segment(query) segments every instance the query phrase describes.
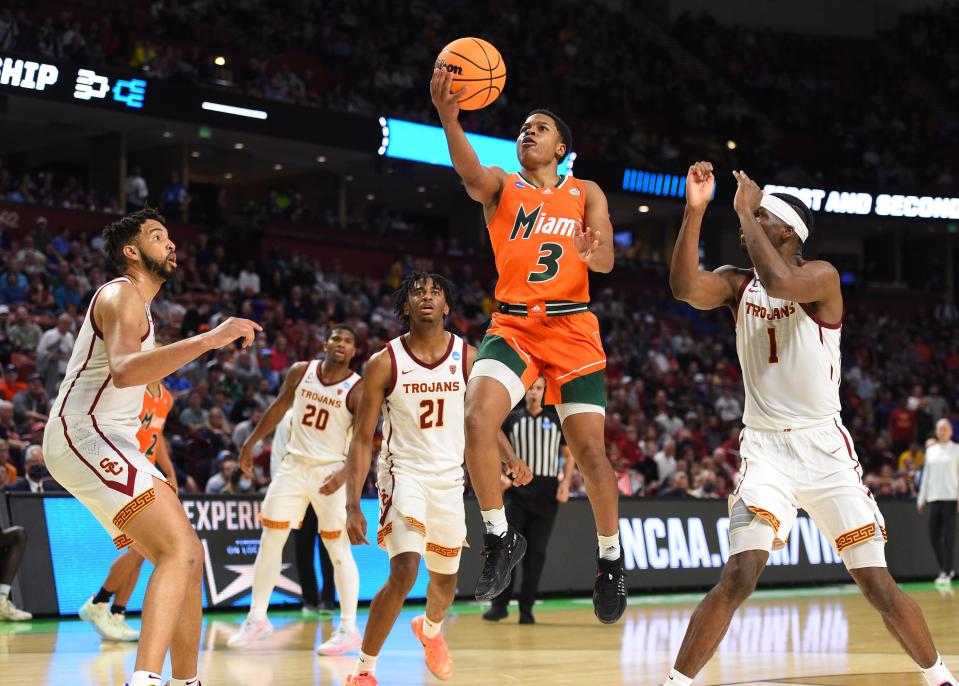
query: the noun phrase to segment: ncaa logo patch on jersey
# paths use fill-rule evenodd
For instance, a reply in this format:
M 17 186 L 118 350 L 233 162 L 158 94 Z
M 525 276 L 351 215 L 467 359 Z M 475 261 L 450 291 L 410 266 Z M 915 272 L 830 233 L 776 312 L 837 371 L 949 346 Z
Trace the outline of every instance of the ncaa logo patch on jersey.
M 454 351 L 451 356 L 454 361 L 458 361 L 461 359 L 461 355 L 458 351 Z
M 517 181 L 515 182 L 514 183 L 515 187 L 522 189 L 524 189 L 527 187 L 521 182 Z
M 579 196 L 581 193 L 579 189 L 579 188 L 574 187 L 569 190 L 570 195 L 575 196 Z

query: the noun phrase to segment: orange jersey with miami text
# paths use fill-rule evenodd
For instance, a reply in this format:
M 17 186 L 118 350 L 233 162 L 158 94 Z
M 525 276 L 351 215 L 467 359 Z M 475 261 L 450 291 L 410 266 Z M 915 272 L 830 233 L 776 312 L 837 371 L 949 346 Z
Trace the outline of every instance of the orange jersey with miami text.
M 156 463 L 156 454 L 159 441 L 162 436 L 166 420 L 173 404 L 173 399 L 171 394 L 161 382 L 159 386 L 160 391 L 159 395 L 152 395 L 149 385 L 145 390 L 142 410 L 140 416 L 141 427 L 136 434 L 140 449 L 152 463 Z
M 578 256 L 574 243 L 575 233 L 582 228 L 585 218 L 586 191 L 583 182 L 571 176 L 561 176 L 556 186 L 540 188 L 529 182 L 518 172 L 509 175 L 502 191 L 497 209 L 488 226 L 498 274 L 495 296 L 500 302 L 532 305 L 547 301 L 589 302 L 588 267 Z

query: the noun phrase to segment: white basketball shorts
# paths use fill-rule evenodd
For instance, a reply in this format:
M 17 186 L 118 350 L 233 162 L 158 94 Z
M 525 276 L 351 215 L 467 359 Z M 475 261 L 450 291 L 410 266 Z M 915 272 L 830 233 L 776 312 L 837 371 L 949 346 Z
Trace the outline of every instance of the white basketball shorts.
M 442 479 L 429 479 L 419 478 L 403 473 L 395 474 L 387 459 L 381 457 L 378 474 L 378 486 L 380 502 L 380 514 L 377 538 L 378 545 L 389 553 L 390 558 L 401 553 L 412 552 L 423 556 L 428 570 L 441 574 L 454 574 L 458 572 L 462 547 L 466 537 L 465 509 L 463 497 L 464 489 L 462 478 Z
M 264 528 L 279 529 L 300 528 L 308 504 L 312 504 L 317 517 L 320 536 L 324 539 L 335 539 L 344 534 L 346 523 L 346 493 L 345 484 L 328 496 L 318 491 L 329 477 L 344 467 L 344 462 L 322 463 L 288 454 L 283 459 L 269 487 L 261 509 L 261 517 Z
M 163 475 L 140 450 L 136 435 L 136 427 L 99 422 L 90 415 L 51 418 L 46 426 L 42 448 L 47 468 L 54 479 L 88 508 L 107 530 L 119 550 L 134 542 L 123 533 L 124 526 L 145 508 L 155 501 L 154 478 L 167 483 Z
M 768 549 L 786 541 L 796 518 L 798 508 L 804 509 L 832 543 L 848 568 L 885 566 L 883 547 L 886 537 L 884 520 L 870 491 L 862 482 L 862 470 L 850 436 L 838 419 L 804 429 L 781 432 L 744 429 L 741 436 L 742 481 L 730 501 L 733 514 L 740 499 L 755 516 L 772 526 L 773 536 L 764 538 L 739 528 L 734 520 L 730 521 L 730 554 L 758 548 Z

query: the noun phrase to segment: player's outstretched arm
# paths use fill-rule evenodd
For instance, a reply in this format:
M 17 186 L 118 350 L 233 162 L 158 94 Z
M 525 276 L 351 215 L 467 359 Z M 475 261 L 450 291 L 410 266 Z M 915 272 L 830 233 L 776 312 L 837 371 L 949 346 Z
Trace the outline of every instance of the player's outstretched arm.
M 745 276 L 733 267 L 725 266 L 713 272 L 699 270 L 699 253 L 700 233 L 704 214 L 716 188 L 711 162 L 698 162 L 690 166 L 686 181 L 686 205 L 682 224 L 673 251 L 669 279 L 670 288 L 674 297 L 691 305 L 696 309 L 707 310 L 734 303 L 737 291 Z
M 114 385 L 119 388 L 153 383 L 167 376 L 208 351 L 226 346 L 238 339 L 242 339 L 244 348 L 252 344 L 257 331 L 263 331 L 259 325 L 249 320 L 231 317 L 209 332 L 148 351 L 140 351 L 145 322 L 143 301 L 135 288 L 124 281 L 103 288 L 91 314 L 102 332 L 111 375 Z
M 389 356 L 386 350 L 382 350 L 371 358 L 367 365 L 355 415 L 353 435 L 346 462 L 347 530 L 351 544 L 370 544 L 365 535 L 366 521 L 360 508 L 362 489 L 367 477 L 372 459 L 372 444 L 377 422 L 386 392 L 394 382 L 393 371 Z
M 293 404 L 297 387 L 308 369 L 309 363 L 300 361 L 292 365 L 285 378 L 277 397 L 271 404 L 246 440 L 241 448 L 239 458 L 241 469 L 249 475 L 252 474 L 252 448 L 273 431 Z
M 830 263 L 823 261 L 809 261 L 800 265 L 786 259 L 773 245 L 759 223 L 757 216 L 763 194 L 762 189 L 743 171 L 733 172 L 738 184 L 733 204 L 741 223 L 747 251 L 759 277 L 768 293 L 773 297 L 804 303 L 827 302 L 841 297 L 840 277 L 837 270 Z
M 584 226 L 573 238 L 580 257 L 588 266 L 590 270 L 602 273 L 609 273 L 613 268 L 615 259 L 613 245 L 613 229 L 609 215 L 607 198 L 599 186 L 593 181 L 583 181 L 586 192 Z
M 451 158 L 454 168 L 464 183 L 468 194 L 472 199 L 485 205 L 495 202 L 498 198 L 505 182 L 507 175 L 500 167 L 486 167 L 481 164 L 464 131 L 458 120 L 459 108 L 458 101 L 464 97 L 470 87 L 465 87 L 455 93 L 451 93 L 452 74 L 444 69 L 434 69 L 430 85 L 431 98 L 439 114 L 441 123 L 447 138 Z

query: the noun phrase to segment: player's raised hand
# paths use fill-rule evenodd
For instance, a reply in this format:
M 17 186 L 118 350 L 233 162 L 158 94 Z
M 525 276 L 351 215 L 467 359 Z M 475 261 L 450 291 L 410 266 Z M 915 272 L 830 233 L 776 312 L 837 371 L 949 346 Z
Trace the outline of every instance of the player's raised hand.
M 509 460 L 504 466 L 504 471 L 512 480 L 513 486 L 522 486 L 527 484 L 531 481 L 533 476 L 531 470 L 525 461 L 517 457 L 513 456 Z
M 466 96 L 470 87 L 466 86 L 455 92 L 451 92 L 452 80 L 452 73 L 443 68 L 435 67 L 433 73 L 430 84 L 431 99 L 439 114 L 441 119 L 457 119 L 459 112 L 458 102 Z
M 230 317 L 210 332 L 204 334 L 212 348 L 221 348 L 238 339 L 243 339 L 242 348 L 248 348 L 253 342 L 257 332 L 262 331 L 262 326 L 250 320 L 240 318 Z
M 743 171 L 733 171 L 733 175 L 738 184 L 737 191 L 734 198 L 733 207 L 737 212 L 747 212 L 751 214 L 757 211 L 762 200 L 763 192 L 761 188 Z
M 706 161 L 699 161 L 690 166 L 687 174 L 686 185 L 686 200 L 689 207 L 696 210 L 704 210 L 713 197 L 715 189 L 715 180 L 712 163 Z
M 579 258 L 584 262 L 589 264 L 594 251 L 599 248 L 599 233 L 595 231 L 590 227 L 578 224 L 577 229 L 573 236 L 574 240 L 574 247 L 576 248 Z
M 347 533 L 351 544 L 356 545 L 370 545 L 366 537 L 366 532 L 367 522 L 359 506 L 353 507 L 347 506 Z

